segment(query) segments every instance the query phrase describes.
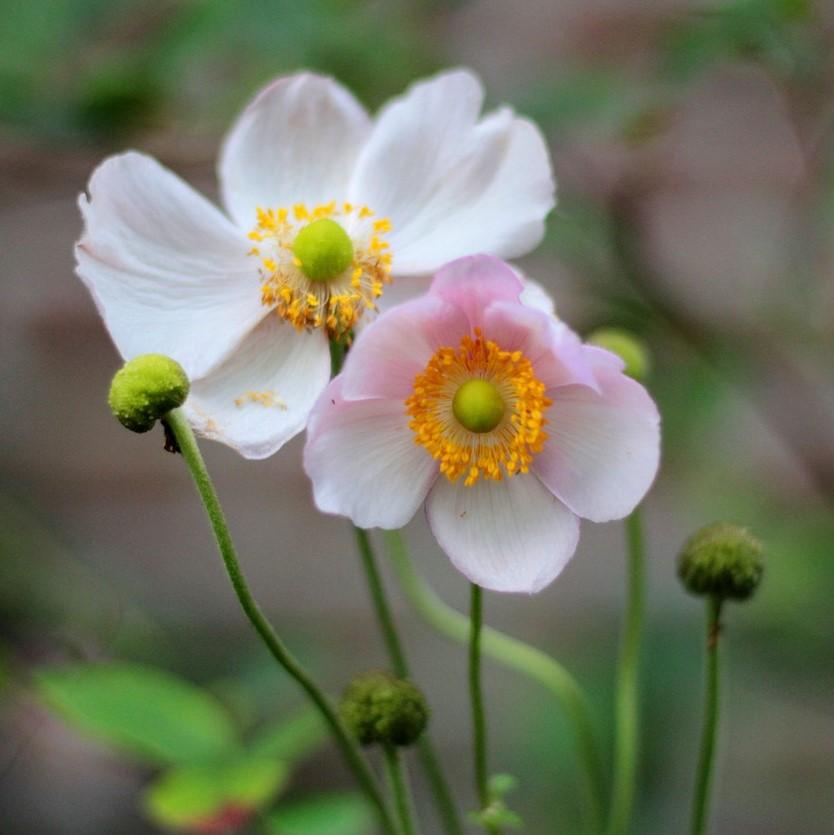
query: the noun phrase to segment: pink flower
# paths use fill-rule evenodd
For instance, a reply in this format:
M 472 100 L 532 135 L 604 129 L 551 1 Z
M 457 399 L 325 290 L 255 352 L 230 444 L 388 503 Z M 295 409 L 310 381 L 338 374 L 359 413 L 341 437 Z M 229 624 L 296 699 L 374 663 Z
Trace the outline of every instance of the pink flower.
M 622 373 L 623 363 L 610 352 L 586 345 L 560 320 L 521 302 L 522 285 L 516 274 L 500 260 L 482 255 L 457 259 L 439 270 L 427 295 L 385 313 L 362 332 L 349 354 L 343 371 L 325 390 L 312 411 L 304 460 L 320 511 L 347 516 L 360 527 L 398 528 L 406 524 L 424 501 L 431 530 L 455 566 L 474 583 L 496 591 L 536 592 L 555 579 L 577 548 L 580 517 L 599 522 L 626 517 L 644 497 L 656 475 L 659 458 L 659 416 L 654 403 L 642 386 Z

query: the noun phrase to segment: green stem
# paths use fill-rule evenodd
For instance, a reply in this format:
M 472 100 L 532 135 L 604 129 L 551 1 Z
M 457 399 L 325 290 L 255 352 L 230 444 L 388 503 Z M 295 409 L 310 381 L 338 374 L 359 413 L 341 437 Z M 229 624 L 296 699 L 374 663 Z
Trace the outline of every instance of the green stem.
M 398 830 L 375 778 L 356 744 L 347 732 L 331 702 L 285 646 L 261 611 L 250 590 L 241 569 L 233 542 L 215 489 L 207 470 L 191 428 L 180 410 L 176 408 L 166 416 L 165 422 L 175 438 L 193 479 L 205 509 L 229 578 L 242 609 L 274 658 L 308 695 L 329 728 L 348 765 L 378 816 L 380 824 L 388 835 L 398 835 Z
M 620 649 L 616 700 L 615 763 L 611 807 L 608 830 L 609 835 L 624 835 L 629 831 L 633 810 L 637 775 L 639 727 L 639 667 L 645 603 L 645 566 L 642 524 L 639 510 L 635 510 L 626 520 L 628 548 L 628 578 L 625 620 Z
M 410 678 L 410 673 L 403 648 L 393 619 L 368 533 L 363 529 L 354 527 L 356 538 L 373 604 L 394 672 L 399 678 Z M 419 755 L 447 835 L 462 835 L 463 831 L 453 799 L 438 758 L 427 734 L 423 734 L 418 742 Z
M 589 817 L 589 828 L 594 832 L 600 832 L 604 806 L 605 780 L 590 710 L 581 687 L 566 669 L 550 656 L 539 650 L 489 627 L 482 629 L 481 641 L 483 654 L 504 666 L 526 675 L 546 688 L 562 705 L 573 725 L 587 789 Z M 391 561 L 401 587 L 413 608 L 435 630 L 458 643 L 468 643 L 470 635 L 470 625 L 467 617 L 445 603 L 412 568 L 402 536 L 399 531 L 390 531 L 385 534 Z
M 691 835 L 704 835 L 707 830 L 709 807 L 719 715 L 720 682 L 719 677 L 719 650 L 720 618 L 722 602 L 719 598 L 711 597 L 707 601 L 706 680 L 704 720 L 692 815 Z
M 488 783 L 489 778 L 487 763 L 487 735 L 481 676 L 481 653 L 483 618 L 482 588 L 473 582 L 471 587 L 469 659 L 469 687 L 473 722 L 474 766 L 476 790 L 481 811 L 485 811 L 491 802 Z M 495 835 L 500 835 L 500 831 L 495 824 L 485 824 L 486 831 Z
M 413 806 L 407 774 L 400 749 L 387 744 L 384 748 L 384 758 L 388 780 L 402 828 L 403 835 L 416 835 L 417 831 L 413 810 Z

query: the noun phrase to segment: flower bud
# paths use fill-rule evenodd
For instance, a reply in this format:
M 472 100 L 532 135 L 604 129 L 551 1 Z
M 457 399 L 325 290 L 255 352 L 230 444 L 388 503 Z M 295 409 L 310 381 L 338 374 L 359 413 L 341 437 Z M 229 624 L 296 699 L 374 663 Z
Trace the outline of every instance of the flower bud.
M 339 707 L 344 722 L 361 745 L 407 746 L 413 744 L 420 736 L 428 723 L 429 709 L 423 694 L 411 683 L 382 671 L 371 671 L 355 677 L 345 690 Z
M 607 350 L 619 356 L 625 364 L 624 372 L 629 376 L 638 381 L 645 381 L 651 370 L 651 358 L 647 347 L 643 341 L 628 331 L 617 328 L 600 328 L 591 333 L 587 339 L 588 343 Z
M 759 585 L 763 573 L 762 544 L 745 529 L 731 523 L 717 522 L 703 528 L 688 539 L 682 548 L 678 563 L 678 575 L 688 591 L 696 595 L 711 596 L 721 600 L 728 599 L 743 600 L 749 598 Z
M 147 354 L 138 356 L 128 362 L 116 373 L 111 384 L 108 400 L 112 412 L 122 425 L 134 432 L 141 433 L 149 431 L 157 420 L 184 403 L 188 395 L 190 383 L 182 367 L 172 359 L 160 354 Z

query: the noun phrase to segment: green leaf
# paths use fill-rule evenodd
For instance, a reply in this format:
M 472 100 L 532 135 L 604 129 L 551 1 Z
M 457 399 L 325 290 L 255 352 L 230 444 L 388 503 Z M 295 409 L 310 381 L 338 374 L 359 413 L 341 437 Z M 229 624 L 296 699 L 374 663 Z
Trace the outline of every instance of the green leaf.
M 246 758 L 235 762 L 176 768 L 166 773 L 152 784 L 145 792 L 143 803 L 146 814 L 161 827 L 179 828 L 209 821 L 226 813 L 251 813 L 265 806 L 286 783 L 288 770 L 284 764 L 276 760 L 260 758 Z
M 212 759 L 236 749 L 236 736 L 228 713 L 212 696 L 190 683 L 161 670 L 132 664 L 114 663 L 98 665 L 79 665 L 41 670 L 36 675 L 36 688 L 41 698 L 75 727 L 139 759 L 154 764 L 188 764 Z
M 292 804 L 284 806 L 270 815 L 267 820 L 267 832 L 271 835 L 368 835 L 375 830 L 375 817 L 364 798 L 355 794 L 341 793 L 333 793 L 310 797 Z
M 499 799 L 512 791 L 517 787 L 518 781 L 513 775 L 505 773 L 501 773 L 490 776 L 488 784 L 488 791 L 490 796 Z
M 283 719 L 260 730 L 250 746 L 252 753 L 276 758 L 289 763 L 297 761 L 308 755 L 323 743 L 327 735 L 327 729 L 319 714 L 312 708 L 304 707 L 288 719 Z

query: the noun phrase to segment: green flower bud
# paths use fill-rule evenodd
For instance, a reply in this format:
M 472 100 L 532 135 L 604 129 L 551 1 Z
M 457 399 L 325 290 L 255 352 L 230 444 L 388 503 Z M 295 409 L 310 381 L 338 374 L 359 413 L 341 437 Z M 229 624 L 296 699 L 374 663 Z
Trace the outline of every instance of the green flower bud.
M 701 529 L 686 541 L 679 557 L 678 575 L 688 591 L 694 595 L 711 596 L 721 600 L 728 599 L 743 600 L 749 598 L 759 585 L 763 573 L 762 544 L 744 528 L 725 522 L 717 522 Z
M 428 723 L 429 709 L 423 694 L 411 683 L 383 671 L 372 671 L 360 675 L 353 679 L 346 689 L 341 700 L 340 709 L 343 720 L 351 732 L 363 746 L 375 744 L 395 746 L 407 746 L 413 744 L 420 736 Z
M 646 380 L 651 370 L 651 358 L 647 347 L 644 342 L 634 335 L 624 329 L 612 328 L 600 328 L 591 333 L 586 341 L 590 344 L 603 348 L 619 356 L 625 364 L 625 373 L 634 379 L 640 381 Z
M 116 373 L 111 384 L 108 400 L 112 412 L 122 425 L 134 432 L 143 433 L 151 430 L 157 419 L 164 417 L 167 413 L 183 404 L 189 392 L 190 383 L 182 367 L 169 357 L 159 354 L 147 354 L 138 356 L 128 362 Z

